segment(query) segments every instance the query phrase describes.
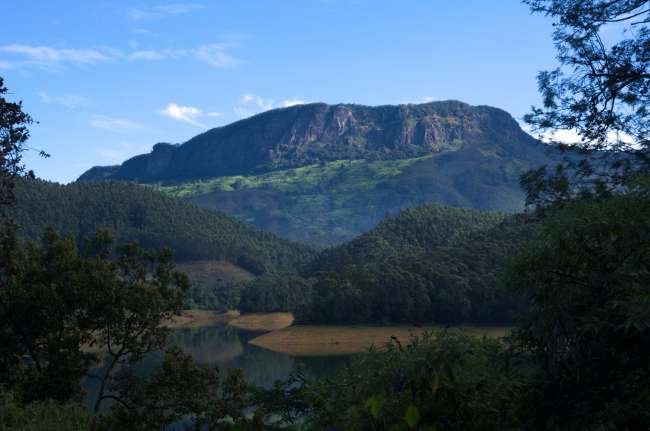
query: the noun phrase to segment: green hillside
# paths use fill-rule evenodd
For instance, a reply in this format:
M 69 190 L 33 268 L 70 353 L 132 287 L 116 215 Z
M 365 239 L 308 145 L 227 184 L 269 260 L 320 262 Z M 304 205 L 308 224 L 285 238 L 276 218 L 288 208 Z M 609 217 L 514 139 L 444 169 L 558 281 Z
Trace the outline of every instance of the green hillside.
M 229 262 L 254 274 L 287 271 L 295 271 L 307 262 L 313 253 L 308 248 L 277 237 L 270 233 L 258 231 L 231 217 L 209 210 L 198 208 L 181 200 L 166 196 L 151 188 L 123 182 L 84 182 L 65 185 L 32 180 L 19 182 L 17 190 L 17 205 L 12 210 L 12 216 L 20 223 L 22 235 L 26 238 L 35 239 L 42 235 L 47 226 L 52 226 L 59 232 L 71 235 L 80 242 L 100 228 L 108 228 L 114 232 L 119 242 L 138 240 L 145 246 L 150 248 L 171 247 L 178 261 L 203 261 L 208 260 Z
M 389 213 L 396 213 L 402 209 L 432 202 L 442 205 L 497 211 L 520 211 L 523 207 L 523 194 L 518 183 L 518 174 L 534 164 L 483 155 L 474 164 L 468 151 L 460 150 L 452 154 L 423 156 L 419 158 L 384 161 L 353 160 L 349 161 L 336 161 L 255 175 L 220 177 L 166 186 L 158 185 L 163 192 L 183 198 L 197 205 L 234 215 L 258 227 L 291 239 L 311 244 L 326 245 L 342 243 L 372 228 Z
M 323 253 L 307 275 L 316 278 L 309 304 L 299 311 L 299 320 L 313 322 L 368 323 L 407 323 L 424 322 L 447 323 L 511 323 L 523 308 L 522 302 L 501 287 L 501 277 L 507 263 L 529 241 L 535 240 L 536 227 L 527 223 L 519 216 L 504 217 L 499 214 L 426 206 L 406 211 L 350 243 Z

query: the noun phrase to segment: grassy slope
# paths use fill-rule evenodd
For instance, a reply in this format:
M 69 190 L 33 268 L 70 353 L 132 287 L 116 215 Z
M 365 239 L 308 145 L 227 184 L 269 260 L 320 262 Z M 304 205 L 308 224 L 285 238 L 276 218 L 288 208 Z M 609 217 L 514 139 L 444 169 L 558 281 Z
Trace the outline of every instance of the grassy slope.
M 523 195 L 517 182 L 520 172 L 544 160 L 540 158 L 526 164 L 469 148 L 450 153 L 444 153 L 417 158 L 387 161 L 343 160 L 256 175 L 221 177 L 170 186 L 158 186 L 164 193 L 184 198 L 197 205 L 228 213 L 261 228 L 294 240 L 325 246 L 344 242 L 372 228 L 389 213 L 395 213 L 402 209 L 427 203 L 484 210 L 517 211 L 523 207 Z
M 259 227 L 289 238 L 322 245 L 344 241 L 363 231 L 367 230 L 384 217 L 387 211 L 396 211 L 401 205 L 392 206 L 396 190 L 386 186 L 386 182 L 399 176 L 408 168 L 428 157 L 391 161 L 343 160 L 256 175 L 222 177 L 171 186 L 159 186 L 164 193 L 185 198 L 198 205 L 227 212 Z M 386 202 L 391 206 L 387 209 Z

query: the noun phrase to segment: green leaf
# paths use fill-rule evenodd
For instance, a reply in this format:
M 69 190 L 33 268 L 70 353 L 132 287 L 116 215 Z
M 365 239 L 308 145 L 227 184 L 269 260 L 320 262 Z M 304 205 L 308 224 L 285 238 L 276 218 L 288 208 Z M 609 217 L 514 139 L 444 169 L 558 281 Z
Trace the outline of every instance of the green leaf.
M 409 427 L 412 428 L 416 427 L 420 419 L 420 414 L 418 408 L 412 404 L 407 407 L 404 417 L 404 420 Z
M 385 398 L 380 395 L 376 395 L 366 400 L 365 405 L 370 411 L 373 418 L 378 418 L 379 412 L 383 406 L 385 402 Z

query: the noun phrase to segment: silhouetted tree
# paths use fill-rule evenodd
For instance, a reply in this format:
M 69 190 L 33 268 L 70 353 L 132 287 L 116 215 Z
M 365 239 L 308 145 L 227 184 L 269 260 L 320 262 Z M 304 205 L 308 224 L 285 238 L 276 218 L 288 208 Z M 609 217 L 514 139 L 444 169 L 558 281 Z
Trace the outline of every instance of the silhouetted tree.
M 528 193 L 528 204 L 545 204 L 574 197 L 596 194 L 603 195 L 619 189 L 635 174 L 650 172 L 650 21 L 650 0 L 524 0 L 534 12 L 543 13 L 555 20 L 554 38 L 561 66 L 551 71 L 543 71 L 538 76 L 539 87 L 543 97 L 543 106 L 534 108 L 524 119 L 541 132 L 562 129 L 576 131 L 579 137 L 570 147 L 589 157 L 577 157 L 573 154 L 551 171 L 543 168 L 527 173 L 522 182 Z M 623 157 L 619 151 L 627 152 Z

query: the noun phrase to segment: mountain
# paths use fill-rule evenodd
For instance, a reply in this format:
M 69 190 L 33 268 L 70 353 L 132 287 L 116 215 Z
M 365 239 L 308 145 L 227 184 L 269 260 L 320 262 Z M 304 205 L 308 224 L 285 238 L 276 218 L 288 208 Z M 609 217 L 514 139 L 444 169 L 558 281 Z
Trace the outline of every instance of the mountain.
M 512 117 L 503 110 L 486 106 L 472 106 L 456 100 L 415 105 L 377 106 L 309 104 L 269 111 L 241 121 L 205 132 L 180 145 L 156 144 L 151 153 L 137 156 L 118 166 L 94 167 L 82 175 L 79 180 L 125 180 L 151 184 L 168 194 L 185 198 L 196 205 L 232 214 L 261 228 L 291 239 L 322 245 L 341 243 L 375 226 L 386 214 L 430 202 L 457 207 L 514 212 L 523 208 L 524 197 L 518 183 L 520 172 L 551 162 L 555 156 L 549 154 L 549 148 L 523 131 Z
M 240 221 L 226 215 L 194 206 L 181 200 L 169 197 L 149 187 L 123 182 L 80 182 L 64 185 L 35 180 L 23 180 L 18 183 L 16 192 L 17 202 L 9 214 L 19 223 L 21 235 L 26 239 L 38 240 L 50 225 L 60 233 L 71 235 L 80 243 L 101 228 L 111 229 L 120 243 L 137 240 L 147 248 L 171 247 L 174 252 L 175 259 L 187 268 L 194 269 L 204 277 L 214 273 L 231 274 L 235 278 L 250 278 L 249 274 L 260 275 L 266 273 L 295 271 L 312 258 L 312 249 L 277 237 L 270 233 L 255 230 Z

